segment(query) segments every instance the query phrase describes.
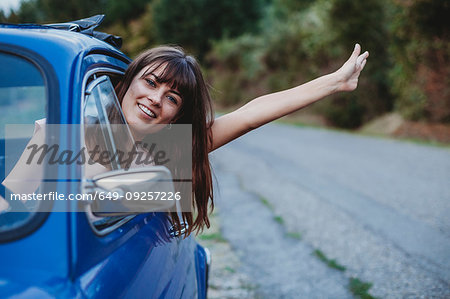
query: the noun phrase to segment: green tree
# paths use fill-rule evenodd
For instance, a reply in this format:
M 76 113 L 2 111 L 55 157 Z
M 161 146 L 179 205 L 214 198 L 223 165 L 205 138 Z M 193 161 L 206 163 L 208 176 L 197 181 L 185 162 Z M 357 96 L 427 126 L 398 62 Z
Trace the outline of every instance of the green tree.
M 425 120 L 437 122 L 450 122 L 450 17 L 450 1 L 415 0 L 407 3 L 395 5 L 392 9 L 392 16 L 391 29 L 393 38 L 390 48 L 394 61 L 394 66 L 390 72 L 390 78 L 392 82 L 392 90 L 396 96 L 396 108 L 406 117 L 413 120 Z
M 370 52 L 370 61 L 366 67 L 358 88 L 355 92 L 335 96 L 330 103 L 330 109 L 324 113 L 338 126 L 352 128 L 360 126 L 364 122 L 369 120 L 385 112 L 392 110 L 393 106 L 393 98 L 389 90 L 388 72 L 391 66 L 391 62 L 388 51 L 389 35 L 385 1 L 375 0 L 356 1 L 350 0 L 334 0 L 329 15 L 329 27 L 333 31 L 334 39 L 329 47 L 340 56 L 345 56 L 356 42 L 360 43 L 363 49 Z
M 133 19 L 137 18 L 143 14 L 146 10 L 147 5 L 153 1 L 149 0 L 126 0 L 128 1 L 120 0 L 108 0 L 107 3 L 106 14 L 108 18 L 105 20 L 109 23 L 118 22 L 125 24 L 129 21 Z
M 272 13 L 277 19 L 289 17 L 287 16 L 297 13 L 306 9 L 316 2 L 316 0 L 273 0 L 271 7 L 270 7 L 272 10 L 271 14 Z
M 0 11 L 0 22 L 5 23 L 3 22 L 7 22 L 7 17 L 6 17 L 4 12 L 1 8 Z
M 160 42 L 167 43 L 179 44 L 194 52 L 201 60 L 210 48 L 212 40 L 216 40 L 225 37 L 235 37 L 245 32 L 257 29 L 257 22 L 262 12 L 262 0 L 256 0 L 239 1 L 217 0 L 194 0 L 190 1 L 182 0 L 159 0 L 154 5 L 154 19 L 156 27 L 156 33 Z
M 106 12 L 106 5 L 108 0 L 67 0 L 63 1 L 57 0 L 27 0 L 22 1 L 18 9 L 9 15 L 8 21 L 14 23 L 45 23 L 62 22 L 79 19 Z
M 40 7 L 39 6 L 38 1 L 22 1 L 19 8 L 17 12 L 17 17 L 20 23 L 37 23 L 45 21 L 44 13 Z
M 107 0 L 67 0 L 63 1 L 59 0 L 37 0 L 38 6 L 44 13 L 44 17 L 46 22 L 59 22 L 78 19 L 83 18 L 97 14 L 104 13 L 106 10 Z

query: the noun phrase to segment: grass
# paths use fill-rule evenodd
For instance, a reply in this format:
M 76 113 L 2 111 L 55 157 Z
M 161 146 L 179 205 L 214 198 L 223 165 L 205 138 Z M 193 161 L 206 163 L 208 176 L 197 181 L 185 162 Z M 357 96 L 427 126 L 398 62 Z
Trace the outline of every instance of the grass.
M 226 266 L 224 269 L 229 272 L 231 273 L 235 273 L 236 271 L 236 270 L 229 266 Z
M 371 296 L 367 291 L 372 287 L 371 283 L 361 281 L 357 278 L 352 277 L 349 281 L 349 288 L 355 297 L 363 299 L 376 299 L 376 297 Z M 320 249 L 314 249 L 313 254 L 317 257 L 329 267 L 335 269 L 339 271 L 345 272 L 347 268 L 338 263 L 335 259 L 329 259 Z M 214 234 L 200 235 L 199 238 L 203 240 L 214 240 L 220 242 L 227 242 L 220 233 L 212 233 Z M 267 198 L 259 194 L 257 194 L 262 204 L 269 208 L 274 213 L 274 208 Z M 286 232 L 285 236 L 293 239 L 300 240 L 302 237 L 300 233 L 296 232 Z M 279 224 L 284 226 L 285 222 L 281 216 L 274 216 L 273 219 Z M 231 273 L 235 273 L 234 269 L 228 266 L 224 269 Z M 241 190 L 245 190 L 245 187 L 241 178 L 239 181 Z M 343 130 L 335 130 L 340 131 L 347 132 Z M 350 133 L 351 134 L 357 134 L 355 133 Z
M 374 297 L 368 293 L 368 290 L 372 287 L 371 283 L 364 282 L 358 279 L 359 278 L 355 278 L 351 277 L 350 280 L 349 286 L 350 290 L 353 294 L 353 295 L 362 299 L 375 299 L 375 297 Z
M 297 232 L 288 232 L 287 231 L 286 236 L 297 240 L 301 240 L 301 234 Z
M 274 219 L 276 222 L 282 225 L 284 224 L 284 219 L 280 216 L 275 216 Z
M 273 207 L 268 200 L 264 197 L 260 195 L 259 194 L 259 198 L 262 203 L 271 210 L 273 211 L 274 210 Z
M 327 258 L 325 254 L 320 250 L 317 249 L 313 252 L 315 256 L 316 256 L 323 262 L 328 265 L 328 267 L 336 269 L 340 271 L 345 271 L 346 269 L 345 267 L 337 263 L 336 260 Z
M 212 233 L 210 234 L 202 234 L 198 236 L 199 239 L 204 240 L 210 240 L 220 242 L 227 242 L 225 238 L 220 234 L 222 233 Z

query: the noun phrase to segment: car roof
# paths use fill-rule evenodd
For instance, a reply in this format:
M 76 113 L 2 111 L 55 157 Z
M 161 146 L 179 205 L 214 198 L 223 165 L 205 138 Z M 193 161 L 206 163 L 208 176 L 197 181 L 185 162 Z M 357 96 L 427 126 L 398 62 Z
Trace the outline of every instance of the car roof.
M 9 24 L 0 24 L 0 43 L 9 44 L 29 49 L 38 53 L 45 57 L 51 55 L 63 55 L 69 58 L 76 59 L 81 53 L 85 55 L 90 52 L 101 50 L 102 52 L 106 52 L 126 62 L 131 61 L 128 57 L 118 50 L 109 44 L 98 39 L 81 33 L 52 28 L 44 25 L 24 24 L 17 25 Z

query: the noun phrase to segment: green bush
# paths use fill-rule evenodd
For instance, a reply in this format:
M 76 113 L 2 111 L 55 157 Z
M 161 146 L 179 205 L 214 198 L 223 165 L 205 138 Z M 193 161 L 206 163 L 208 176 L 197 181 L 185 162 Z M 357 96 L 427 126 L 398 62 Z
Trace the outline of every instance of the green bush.
M 369 61 L 360 78 L 358 89 L 351 93 L 339 94 L 326 103 L 330 106 L 323 111 L 326 117 L 339 127 L 355 128 L 375 117 L 393 109 L 393 98 L 389 90 L 388 74 L 391 64 L 387 44 L 389 40 L 389 34 L 387 26 L 387 5 L 385 1 L 373 0 L 360 1 L 344 0 L 334 0 L 329 15 L 329 28 L 334 31 L 334 39 L 332 43 L 336 53 L 345 59 L 356 42 L 359 42 L 364 50 L 368 50 L 370 54 Z
M 266 92 L 266 90 L 258 90 L 261 86 L 258 80 L 261 72 L 260 53 L 258 50 L 262 48 L 262 40 L 247 34 L 235 39 L 224 39 L 219 42 L 213 43 L 213 51 L 208 55 L 207 60 L 210 66 L 207 70 L 207 76 L 214 87 L 214 99 L 222 106 L 233 106 L 246 101 L 254 97 L 258 94 Z
M 392 20 L 390 27 L 393 38 L 389 48 L 393 58 L 395 66 L 390 70 L 389 77 L 392 83 L 392 90 L 396 97 L 396 108 L 407 118 L 413 120 L 424 120 L 438 122 L 450 122 L 450 22 L 448 16 L 450 12 L 450 1 L 415 0 L 408 5 L 404 4 L 392 6 L 391 10 Z
M 360 126 L 363 122 L 392 109 L 392 98 L 389 92 L 387 77 L 390 62 L 386 47 L 382 45 L 387 38 L 385 8 L 383 3 L 376 0 L 368 0 L 363 3 L 346 0 L 325 1 L 321 0 L 306 4 L 306 0 L 296 9 L 288 9 L 293 1 L 276 0 L 266 11 L 266 16 L 261 20 L 259 35 L 250 35 L 233 39 L 228 39 L 215 43 L 209 58 L 214 62 L 213 69 L 210 73 L 215 85 L 221 87 L 229 83 L 221 83 L 221 80 L 242 80 L 233 84 L 238 90 L 226 90 L 219 96 L 218 101 L 223 104 L 235 104 L 239 101 L 246 101 L 262 93 L 276 91 L 294 86 L 319 76 L 336 70 L 348 57 L 356 41 L 361 43 L 363 47 L 371 52 L 372 57 L 360 81 L 360 88 L 353 93 L 339 94 L 313 107 L 315 111 L 324 115 L 333 123 L 340 127 L 354 128 Z M 248 91 L 256 91 L 253 95 Z M 224 76 L 224 72 L 231 75 Z M 366 34 L 372 35 L 369 39 Z
M 265 17 L 260 24 L 260 33 L 256 35 L 247 34 L 233 39 L 226 39 L 213 43 L 213 47 L 207 59 L 211 66 L 208 70 L 208 77 L 212 79 L 213 86 L 219 90 L 216 100 L 223 105 L 234 105 L 238 103 L 243 103 L 261 94 L 291 87 L 316 76 L 320 68 L 328 59 L 320 57 L 323 52 L 323 46 L 329 38 L 323 22 L 323 6 L 312 8 L 310 14 L 305 10 L 292 12 L 288 18 L 280 20 L 277 16 L 277 12 L 272 6 L 268 9 Z M 318 66 L 310 61 L 317 61 Z
M 222 0 L 193 0 L 189 1 L 181 0 L 160 0 L 155 3 L 154 10 L 154 19 L 157 31 L 157 36 L 160 42 L 165 43 L 169 43 L 180 44 L 196 54 L 200 60 L 203 60 L 205 54 L 210 48 L 210 42 L 225 37 L 235 37 L 245 32 L 251 31 L 255 30 L 257 22 L 261 15 L 263 5 L 261 0 L 234 1 Z
M 107 0 L 106 10 L 106 15 L 109 17 L 105 20 L 109 23 L 116 22 L 120 22 L 121 24 L 125 24 L 129 21 L 134 19 L 140 17 L 146 9 L 147 5 L 153 1 L 150 0 Z

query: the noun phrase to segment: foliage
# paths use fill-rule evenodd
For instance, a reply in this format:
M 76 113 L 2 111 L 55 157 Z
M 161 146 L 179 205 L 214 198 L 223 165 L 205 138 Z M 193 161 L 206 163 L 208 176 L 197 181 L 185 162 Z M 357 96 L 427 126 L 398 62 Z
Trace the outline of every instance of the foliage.
M 245 32 L 254 30 L 256 22 L 260 16 L 261 12 L 261 0 L 234 1 L 222 0 L 194 0 L 190 1 L 180 0 L 160 0 L 155 3 L 154 10 L 155 11 L 154 18 L 158 39 L 163 43 L 169 43 L 182 45 L 193 52 L 202 60 L 204 56 L 210 47 L 210 42 L 224 37 L 235 37 Z
M 122 49 L 126 54 L 133 56 L 144 49 L 156 44 L 156 38 L 154 33 L 153 14 L 152 8 L 150 4 L 152 0 L 130 0 L 126 1 L 118 0 L 68 0 L 63 2 L 56 0 L 30 0 L 26 1 L 22 1 L 19 8 L 6 17 L 1 10 L 0 18 L 3 22 L 18 23 L 43 23 L 62 22 L 79 19 L 98 14 L 107 14 L 100 30 L 115 34 L 127 38 Z
M 26 0 L 21 2 L 19 8 L 7 17 L 3 16 L 3 20 L 14 23 L 42 23 L 61 22 L 79 19 L 91 16 L 97 14 L 107 14 L 105 21 L 108 25 L 117 22 L 123 24 L 132 19 L 140 16 L 145 10 L 147 5 L 152 0 L 129 0 L 125 1 L 119 0 L 68 0 L 64 1 L 56 0 Z
M 368 292 L 371 287 L 372 287 L 372 283 L 367 283 L 362 281 L 357 278 L 350 278 L 350 280 L 349 287 L 352 293 L 359 298 L 364 299 L 375 299 L 375 297 L 371 296 Z
M 132 57 L 144 49 L 160 43 L 179 44 L 198 57 L 205 68 L 206 76 L 216 89 L 212 92 L 220 105 L 231 106 L 239 105 L 259 95 L 291 87 L 337 69 L 347 58 L 356 41 L 370 52 L 369 62 L 360 78 L 358 89 L 354 92 L 335 95 L 325 101 L 314 104 L 310 109 L 327 117 L 329 121 L 339 127 L 354 128 L 375 117 L 393 109 L 400 111 L 407 119 L 437 122 L 450 122 L 450 19 L 450 1 L 418 0 L 403 1 L 381 0 L 250 0 L 246 1 L 210 0 L 65 0 L 24 0 L 18 9 L 8 14 L 0 10 L 0 22 L 22 23 L 29 22 L 46 23 L 72 20 L 106 12 L 106 28 L 101 29 L 124 37 L 124 51 Z
M 3 10 L 0 9 L 0 22 L 5 23 L 3 22 L 7 22 L 7 18 Z
M 110 23 L 114 20 L 114 21 L 119 22 L 124 25 L 129 21 L 139 17 L 142 15 L 143 11 L 145 11 L 148 4 L 151 3 L 151 0 L 108 0 L 106 7 L 106 14 Z
M 425 120 L 439 122 L 450 122 L 450 18 L 450 1 L 416 0 L 409 4 L 400 4 L 393 6 L 391 11 L 392 17 L 391 28 L 393 40 L 389 48 L 394 60 L 394 66 L 389 73 L 392 84 L 392 90 L 397 97 L 396 108 L 406 117 L 413 120 Z
M 270 9 L 272 10 L 271 12 L 272 16 L 278 19 L 282 19 L 288 17 L 288 16 L 304 10 L 309 7 L 309 6 L 315 2 L 315 0 L 273 0 Z
M 329 28 L 333 28 L 334 36 L 329 48 L 335 47 L 334 51 L 342 57 L 346 57 L 353 47 L 355 42 L 359 42 L 364 50 L 368 50 L 371 56 L 362 76 L 361 76 L 358 89 L 351 93 L 340 93 L 327 102 L 328 106 L 324 113 L 333 123 L 340 127 L 354 128 L 359 127 L 363 123 L 379 115 L 391 110 L 393 106 L 393 98 L 390 93 L 387 76 L 391 63 L 386 45 L 389 40 L 388 28 L 386 27 L 387 21 L 386 5 L 385 1 L 373 0 L 360 1 L 344 0 L 334 0 L 329 13 Z
M 293 239 L 300 240 L 302 239 L 301 234 L 297 232 L 290 232 L 286 233 L 286 236 Z
M 124 38 L 124 43 L 121 49 L 124 53 L 133 58 L 146 49 L 150 48 L 157 45 L 155 30 L 153 22 L 153 5 L 148 4 L 143 11 L 142 15 L 126 23 L 116 22 L 100 30 L 113 33 Z
M 325 31 L 321 9 L 315 9 L 313 13 L 307 13 L 300 11 L 291 14 L 289 18 L 282 20 L 278 18 L 276 9 L 272 6 L 266 10 L 266 15 L 260 24 L 260 30 L 258 35 L 247 34 L 233 39 L 224 39 L 213 44 L 213 48 L 208 57 L 208 61 L 211 65 L 208 75 L 214 86 L 221 92 L 217 96 L 217 100 L 223 105 L 232 105 L 253 98 L 257 95 L 290 87 L 300 81 L 313 78 L 317 72 L 318 68 L 309 68 L 311 60 L 317 59 L 314 54 L 320 55 L 323 45 L 329 36 Z
M 39 23 L 39 22 L 44 20 L 43 12 L 39 9 L 38 2 L 39 1 L 26 1 L 28 2 L 23 1 L 22 3 L 21 1 L 20 9 L 16 12 L 18 13 L 13 12 L 10 14 L 8 22 L 9 21 L 15 23 L 23 22 L 30 23 Z
M 221 41 L 213 44 L 213 51 L 208 55 L 207 60 L 210 67 L 206 70 L 207 76 L 214 87 L 213 94 L 215 100 L 220 104 L 226 106 L 231 106 L 242 103 L 243 99 L 252 97 L 259 92 L 253 88 L 259 88 L 263 85 L 258 83 L 258 75 L 260 71 L 261 64 L 259 62 L 260 54 L 257 50 L 263 47 L 262 40 L 247 34 L 235 39 L 224 39 Z
M 268 7 L 258 35 L 233 39 L 225 39 L 215 44 L 210 56 L 216 70 L 211 72 L 214 83 L 221 87 L 221 78 L 240 80 L 234 83 L 227 82 L 228 87 L 233 84 L 233 89 L 224 90 L 220 101 L 224 104 L 236 104 L 238 98 L 250 99 L 258 94 L 248 95 L 249 88 L 261 92 L 276 91 L 294 86 L 325 73 L 336 70 L 347 58 L 357 41 L 377 59 L 371 59 L 360 81 L 360 87 L 356 92 L 334 96 L 332 99 L 314 106 L 316 111 L 323 114 L 337 126 L 352 128 L 360 126 L 364 122 L 393 108 L 393 101 L 386 78 L 391 63 L 384 44 L 388 37 L 386 25 L 386 13 L 384 3 L 377 0 L 357 1 L 345 0 L 323 1 L 304 1 L 274 0 L 273 4 Z M 227 71 L 235 76 L 231 78 L 223 75 Z M 256 81 L 259 87 L 245 85 Z M 235 88 L 242 90 L 241 96 Z
M 276 222 L 282 225 L 284 224 L 284 219 L 280 216 L 275 216 L 274 219 Z
M 329 259 L 321 250 L 317 249 L 316 248 L 313 252 L 313 254 L 317 257 L 329 267 L 341 271 L 345 271 L 346 269 L 347 268 L 341 265 L 334 259 Z
M 217 242 L 226 242 L 226 240 L 219 231 L 215 233 L 205 234 L 201 234 L 197 237 L 202 240 L 213 240 Z
M 25 0 L 20 3 L 18 10 L 13 12 L 7 17 L 5 21 L 13 23 L 45 23 L 62 22 L 70 20 L 74 20 L 83 18 L 104 12 L 106 10 L 107 0 L 67 0 L 63 1 L 57 0 Z

